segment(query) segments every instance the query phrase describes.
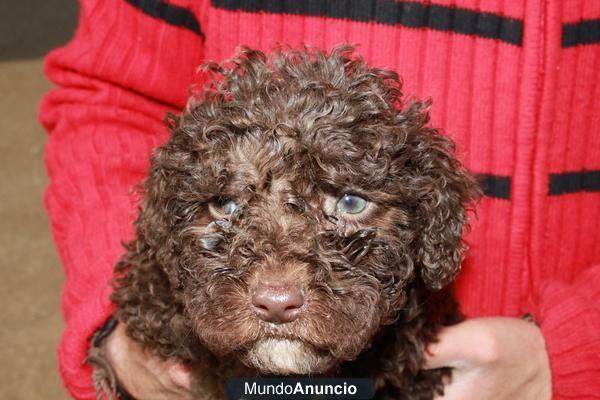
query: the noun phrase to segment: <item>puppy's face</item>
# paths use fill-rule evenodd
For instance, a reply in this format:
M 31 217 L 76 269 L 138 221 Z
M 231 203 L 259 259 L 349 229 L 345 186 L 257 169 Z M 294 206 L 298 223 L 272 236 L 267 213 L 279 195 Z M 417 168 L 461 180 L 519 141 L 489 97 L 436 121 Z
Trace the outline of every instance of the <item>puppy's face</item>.
M 408 246 L 414 237 L 409 229 L 410 207 L 402 203 L 400 194 L 387 193 L 382 186 L 395 184 L 373 174 L 386 168 L 386 156 L 367 161 L 360 143 L 354 143 L 355 131 L 342 132 L 327 123 L 316 136 L 300 134 L 296 137 L 260 129 L 232 137 L 232 141 L 203 159 L 194 191 L 202 194 L 194 221 L 182 236 L 184 247 L 186 306 L 197 333 L 214 352 L 221 354 L 236 354 L 253 366 L 267 372 L 279 374 L 321 372 L 340 360 L 353 358 L 363 349 L 375 330 L 394 318 L 403 301 L 403 289 L 413 274 L 413 264 Z
M 424 125 L 426 109 L 416 103 L 401 113 L 392 104 L 397 101 L 399 83 L 393 73 L 368 69 L 363 64 L 355 65 L 341 53 L 319 61 L 282 58 L 275 68 L 266 64 L 264 57 L 251 52 L 241 58 L 244 74 L 232 73 L 225 78 L 229 83 L 173 123 L 173 136 L 155 157 L 144 211 L 139 222 L 147 236 L 162 237 L 157 244 L 169 249 L 156 254 L 182 301 L 184 312 L 200 341 L 217 355 L 236 357 L 265 374 L 312 374 L 325 372 L 339 362 L 353 359 L 366 348 L 375 333 L 398 316 L 405 299 L 405 289 L 415 279 L 423 279 L 432 290 L 441 287 L 456 273 L 462 253 L 461 237 L 467 203 L 472 199 L 471 180 L 452 156 L 449 141 Z

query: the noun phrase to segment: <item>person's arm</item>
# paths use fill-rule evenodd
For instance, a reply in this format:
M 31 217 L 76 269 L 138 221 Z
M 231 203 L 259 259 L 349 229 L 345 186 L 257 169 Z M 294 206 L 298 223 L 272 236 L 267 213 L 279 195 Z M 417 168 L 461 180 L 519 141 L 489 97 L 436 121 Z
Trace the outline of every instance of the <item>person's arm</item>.
M 50 135 L 46 150 L 46 164 L 50 182 L 45 195 L 45 202 L 51 220 L 53 235 L 67 276 L 62 301 L 65 322 L 65 331 L 58 351 L 60 372 L 70 393 L 77 399 L 95 399 L 90 366 L 84 363 L 92 334 L 106 321 L 112 310 L 108 299 L 113 266 L 123 252 L 121 241 L 132 238 L 134 217 L 137 211 L 133 188 L 146 175 L 151 151 L 167 137 L 162 121 L 165 110 L 183 108 L 196 66 L 202 62 L 202 36 L 194 26 L 193 14 L 185 9 L 185 2 L 179 1 L 178 10 L 170 6 L 149 10 L 142 10 L 124 1 L 81 0 L 80 22 L 75 37 L 67 46 L 51 53 L 46 60 L 45 73 L 58 87 L 44 97 L 40 110 L 40 120 Z

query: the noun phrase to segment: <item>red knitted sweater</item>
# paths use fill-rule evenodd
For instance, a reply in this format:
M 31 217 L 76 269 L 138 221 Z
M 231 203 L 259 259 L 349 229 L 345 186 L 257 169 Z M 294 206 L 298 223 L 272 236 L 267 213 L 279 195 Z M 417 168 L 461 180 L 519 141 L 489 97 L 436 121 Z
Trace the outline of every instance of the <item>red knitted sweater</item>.
M 206 60 L 221 60 L 232 56 L 238 44 L 268 50 L 278 43 L 297 45 L 304 43 L 328 49 L 342 42 L 359 43 L 359 52 L 374 66 L 396 69 L 404 78 L 406 95 L 433 99 L 432 125 L 443 129 L 458 142 L 459 156 L 470 170 L 481 175 L 486 195 L 478 207 L 478 217 L 468 238 L 471 249 L 457 284 L 463 309 L 469 317 L 533 313 L 544 334 L 551 362 L 554 399 L 600 399 L 600 124 L 600 2 L 580 0 L 536 0 L 518 1 L 438 0 L 419 2 L 400 2 L 392 0 L 332 1 L 236 0 L 82 0 L 79 28 L 72 43 L 51 53 L 46 60 L 46 75 L 59 86 L 43 98 L 40 119 L 50 134 L 45 156 L 51 181 L 45 197 L 55 239 L 67 276 L 62 304 L 66 326 L 59 350 L 60 371 L 71 394 L 78 399 L 94 399 L 90 367 L 83 364 L 91 334 L 110 316 L 109 285 L 113 265 L 122 252 L 121 241 L 132 238 L 136 208 L 130 195 L 132 186 L 144 179 L 151 151 L 168 137 L 161 121 L 166 110 L 179 110 L 184 106 L 197 66 Z

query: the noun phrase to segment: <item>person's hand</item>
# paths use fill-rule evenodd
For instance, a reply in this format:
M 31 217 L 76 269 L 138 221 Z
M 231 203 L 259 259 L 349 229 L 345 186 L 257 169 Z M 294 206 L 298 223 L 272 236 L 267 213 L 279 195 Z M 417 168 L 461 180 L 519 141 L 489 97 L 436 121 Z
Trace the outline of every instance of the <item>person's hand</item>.
M 139 344 L 125 334 L 125 325 L 119 323 L 113 332 L 108 336 L 103 344 L 109 361 L 115 372 L 120 386 L 128 392 L 137 400 L 163 400 L 167 399 L 178 400 L 191 400 L 193 396 L 191 391 L 192 379 L 191 370 L 185 366 L 169 360 L 165 361 L 158 357 L 143 350 Z
M 452 382 L 445 387 L 444 396 L 435 399 L 453 400 L 457 399 L 464 400 L 476 399 L 481 400 L 501 399 L 538 400 L 547 400 L 551 398 L 551 373 L 544 339 L 538 327 L 526 321 L 514 318 L 495 317 L 468 320 L 459 324 L 444 328 L 439 334 L 439 342 L 429 345 L 426 351 L 426 369 L 453 367 Z

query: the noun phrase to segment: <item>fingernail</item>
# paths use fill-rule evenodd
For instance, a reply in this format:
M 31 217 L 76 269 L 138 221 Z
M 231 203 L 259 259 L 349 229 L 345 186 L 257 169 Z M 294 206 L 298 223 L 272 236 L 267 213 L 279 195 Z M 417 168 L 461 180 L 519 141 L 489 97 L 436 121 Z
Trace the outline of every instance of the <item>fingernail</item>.
M 191 367 L 182 365 L 174 365 L 169 369 L 169 373 L 172 380 L 176 385 L 186 389 L 191 389 L 191 385 L 192 381 L 191 376 Z

